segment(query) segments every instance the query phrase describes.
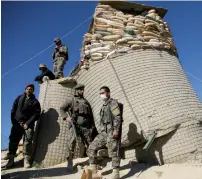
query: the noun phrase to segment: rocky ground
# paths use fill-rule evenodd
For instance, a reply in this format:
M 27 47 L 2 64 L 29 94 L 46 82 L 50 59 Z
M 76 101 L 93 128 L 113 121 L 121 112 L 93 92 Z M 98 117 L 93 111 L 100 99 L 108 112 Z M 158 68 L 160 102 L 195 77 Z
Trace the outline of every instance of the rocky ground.
M 131 163 L 129 159 L 121 160 L 121 172 L 120 170 L 121 179 L 127 179 L 125 178 L 132 179 L 202 179 L 202 165 L 184 164 L 172 164 L 160 166 L 152 166 L 144 164 L 136 163 Z M 30 169 L 24 169 L 23 166 L 22 155 L 19 155 L 16 159 L 16 164 L 13 169 L 5 170 L 2 166 L 1 173 L 1 179 L 30 179 L 34 178 L 39 179 L 47 179 L 45 178 L 54 179 L 80 179 L 83 171 L 83 167 L 88 164 L 88 158 L 82 158 L 74 160 L 74 169 L 73 173 L 69 173 L 66 168 L 66 163 L 63 163 L 50 168 L 37 168 L 37 166 Z M 111 167 L 111 162 L 105 160 L 101 164 L 104 168 L 98 172 L 102 174 L 102 179 L 110 179 L 111 173 L 112 172 Z M 2 158 L 3 156 L 6 154 L 2 154 Z

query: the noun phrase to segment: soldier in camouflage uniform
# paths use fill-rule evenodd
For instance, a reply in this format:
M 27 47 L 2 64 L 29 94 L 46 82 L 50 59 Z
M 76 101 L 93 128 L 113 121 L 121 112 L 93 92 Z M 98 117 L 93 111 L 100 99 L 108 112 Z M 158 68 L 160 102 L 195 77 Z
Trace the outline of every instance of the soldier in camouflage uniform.
M 55 76 L 56 79 L 63 78 L 64 76 L 63 72 L 64 68 L 65 65 L 67 60 L 68 60 L 68 48 L 66 46 L 62 45 L 61 40 L 59 38 L 55 38 L 54 41 L 55 45 L 56 45 L 53 55 L 52 55 L 54 63 L 53 69 Z
M 120 162 L 119 149 L 120 145 L 118 143 L 120 140 L 121 132 L 122 120 L 122 116 L 120 108 L 118 103 L 117 100 L 110 98 L 110 90 L 107 86 L 103 86 L 100 90 L 100 96 L 104 103 L 101 109 L 100 114 L 101 133 L 99 133 L 99 134 L 90 145 L 87 151 L 87 153 L 89 157 L 89 162 L 93 170 L 96 172 L 97 168 L 96 163 L 96 156 L 98 149 L 102 148 L 103 146 L 107 146 L 109 155 L 112 159 L 112 166 L 113 168 L 112 179 L 119 179 L 119 170 Z
M 88 101 L 83 97 L 84 89 L 85 85 L 79 84 L 74 87 L 76 91 L 76 95 L 75 96 L 71 98 L 66 100 L 64 104 L 60 107 L 60 116 L 65 120 L 70 121 L 68 122 L 73 122 L 74 126 L 71 126 L 71 123 L 69 123 L 69 127 L 71 135 L 70 136 L 69 143 L 69 147 L 68 166 L 67 166 L 71 171 L 73 168 L 73 160 L 72 162 L 75 146 L 76 148 L 76 136 L 79 136 L 87 149 L 89 145 L 93 140 L 98 133 L 96 128 L 95 125 L 92 110 L 90 105 Z M 66 112 L 70 113 L 71 119 L 69 119 L 67 114 Z M 73 133 L 76 131 L 76 134 Z

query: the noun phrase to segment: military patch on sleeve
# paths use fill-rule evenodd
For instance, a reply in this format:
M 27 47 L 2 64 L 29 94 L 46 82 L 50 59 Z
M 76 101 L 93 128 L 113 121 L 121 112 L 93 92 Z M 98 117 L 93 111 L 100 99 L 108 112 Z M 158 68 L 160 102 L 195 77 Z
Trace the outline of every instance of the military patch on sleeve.
M 120 109 L 118 107 L 112 110 L 112 114 L 116 116 L 119 115 L 120 115 Z

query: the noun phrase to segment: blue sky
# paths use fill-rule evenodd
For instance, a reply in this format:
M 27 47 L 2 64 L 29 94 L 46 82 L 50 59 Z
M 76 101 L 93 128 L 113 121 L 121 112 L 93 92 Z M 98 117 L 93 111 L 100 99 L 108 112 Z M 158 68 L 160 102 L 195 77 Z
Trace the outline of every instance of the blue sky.
M 66 2 L 1 2 L 2 27 L 1 62 L 1 75 L 14 68 L 25 61 L 29 59 L 52 44 L 54 37 L 62 37 L 81 23 L 93 15 L 97 1 L 85 2 Z M 179 59 L 185 71 L 190 73 L 201 79 L 202 77 L 202 20 L 202 2 L 145 2 L 139 2 L 139 3 L 167 8 L 168 12 L 164 18 L 170 26 L 179 54 Z M 1 92 L 1 129 L 1 133 L 7 137 L 9 136 L 11 127 L 10 116 L 10 111 L 14 100 L 19 94 L 23 93 L 27 83 L 34 83 L 36 87 L 35 93 L 38 98 L 39 86 L 34 81 L 34 77 L 39 74 L 38 65 L 41 63 L 45 63 L 52 71 L 52 57 L 51 57 L 54 47 L 53 45 L 52 47 L 19 68 L 2 77 L 1 82 L 2 91 Z M 65 68 L 65 75 L 67 76 L 76 63 L 80 58 L 80 52 L 83 36 L 87 32 L 90 21 L 88 22 L 73 32 L 62 40 L 63 43 L 69 47 L 69 60 Z M 189 75 L 187 76 L 197 95 L 202 102 L 202 83 Z M 2 148 L 6 148 L 9 140 L 2 136 Z

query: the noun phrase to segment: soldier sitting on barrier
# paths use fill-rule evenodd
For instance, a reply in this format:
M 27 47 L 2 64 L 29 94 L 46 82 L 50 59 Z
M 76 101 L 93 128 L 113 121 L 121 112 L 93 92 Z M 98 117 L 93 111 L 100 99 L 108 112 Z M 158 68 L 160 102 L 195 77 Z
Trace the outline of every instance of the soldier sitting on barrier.
M 64 104 L 60 107 L 60 116 L 65 120 L 67 119 L 68 122 L 71 135 L 68 136 L 70 137 L 68 140 L 69 150 L 68 163 L 67 168 L 71 170 L 73 169 L 73 156 L 77 141 L 77 137 L 81 137 L 81 139 L 87 149 L 89 145 L 93 140 L 98 133 L 95 125 L 92 110 L 89 102 L 85 99 L 83 95 L 84 91 L 84 85 L 80 84 L 79 84 L 74 87 L 76 94 L 71 98 L 66 100 Z
M 40 64 L 39 67 L 40 72 L 41 70 L 41 74 L 35 77 L 35 82 L 36 80 L 39 84 L 43 83 L 43 77 L 45 76 L 49 77 L 50 80 L 54 80 L 55 79 L 55 75 L 47 68 L 45 64 Z

